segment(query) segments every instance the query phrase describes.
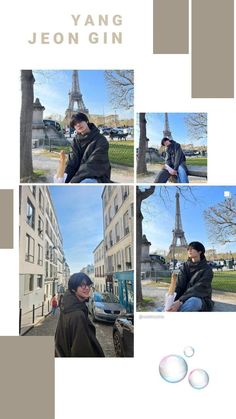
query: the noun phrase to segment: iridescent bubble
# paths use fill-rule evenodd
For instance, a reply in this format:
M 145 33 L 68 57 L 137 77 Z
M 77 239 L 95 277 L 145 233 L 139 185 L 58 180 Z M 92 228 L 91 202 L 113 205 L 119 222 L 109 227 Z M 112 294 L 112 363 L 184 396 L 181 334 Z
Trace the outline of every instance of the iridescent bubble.
M 167 356 L 162 359 L 159 365 L 159 372 L 162 378 L 166 381 L 172 383 L 176 383 L 182 380 L 183 380 L 187 373 L 188 369 L 188 367 L 186 361 L 181 356 L 172 354 Z
M 187 357 L 191 357 L 193 356 L 195 352 L 193 347 L 189 346 L 188 346 L 184 348 L 184 355 Z
M 209 381 L 209 377 L 206 371 L 202 369 L 196 369 L 192 371 L 191 371 L 188 378 L 190 384 L 193 388 L 198 389 L 202 389 L 208 385 Z

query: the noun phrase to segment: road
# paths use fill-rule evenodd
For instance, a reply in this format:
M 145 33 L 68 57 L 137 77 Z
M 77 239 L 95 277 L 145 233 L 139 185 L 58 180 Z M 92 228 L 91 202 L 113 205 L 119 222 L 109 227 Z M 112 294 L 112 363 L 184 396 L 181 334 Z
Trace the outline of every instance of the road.
M 113 325 L 107 323 L 98 322 L 94 323 L 96 328 L 96 335 L 98 340 L 102 347 L 106 357 L 115 357 L 115 353 L 114 349 L 112 331 Z M 48 315 L 43 321 L 39 323 L 32 329 L 25 336 L 54 336 L 56 329 L 57 323 L 59 316 L 59 309 L 57 310 L 56 316 Z

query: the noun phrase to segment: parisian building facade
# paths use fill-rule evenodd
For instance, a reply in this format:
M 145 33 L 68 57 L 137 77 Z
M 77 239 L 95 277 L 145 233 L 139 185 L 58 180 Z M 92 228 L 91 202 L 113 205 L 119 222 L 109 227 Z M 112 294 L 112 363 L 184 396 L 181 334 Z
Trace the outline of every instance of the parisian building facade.
M 19 237 L 20 248 L 19 252 L 20 258 L 20 285 L 19 289 L 20 293 L 20 305 L 23 312 L 32 309 L 33 304 L 37 306 L 52 298 L 52 295 L 58 291 L 66 288 L 70 274 L 69 265 L 67 264 L 63 250 L 63 241 L 58 222 L 54 206 L 47 186 L 20 186 L 19 203 L 20 222 Z
M 106 291 L 105 272 L 104 267 L 105 269 L 104 262 L 104 240 L 101 240 L 101 241 L 98 245 L 93 252 L 94 256 L 94 285 L 96 290 L 101 292 L 105 292 Z
M 111 291 L 118 296 L 118 281 L 117 277 L 122 273 L 123 277 L 129 272 L 133 271 L 133 229 L 134 215 L 133 188 L 127 185 L 123 186 L 117 186 L 105 186 L 102 194 L 103 214 L 103 239 L 94 251 L 94 258 L 95 274 L 94 278 L 97 289 Z

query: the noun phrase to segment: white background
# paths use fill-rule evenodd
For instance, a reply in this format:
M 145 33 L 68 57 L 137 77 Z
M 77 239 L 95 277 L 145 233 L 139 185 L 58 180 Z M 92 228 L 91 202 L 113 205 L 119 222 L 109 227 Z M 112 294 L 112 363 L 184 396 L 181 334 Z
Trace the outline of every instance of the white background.
M 209 184 L 235 185 L 235 140 L 236 124 L 234 99 L 191 99 L 191 55 L 152 55 L 152 0 L 141 2 L 123 0 L 115 1 L 104 0 L 68 1 L 64 2 L 43 0 L 37 2 L 22 0 L 18 3 L 5 1 L 1 24 L 1 129 L 1 158 L 0 189 L 15 189 L 15 221 L 14 250 L 0 250 L 1 282 L 0 335 L 18 335 L 18 208 L 19 152 L 20 78 L 20 69 L 103 69 L 134 68 L 136 85 L 135 96 L 135 112 L 208 112 L 209 122 L 208 147 L 209 153 Z M 56 359 L 56 419 L 69 418 L 86 415 L 102 418 L 106 415 L 116 418 L 162 416 L 178 418 L 221 417 L 228 417 L 234 410 L 235 368 L 235 313 L 221 313 L 181 314 L 169 314 L 164 318 L 140 318 L 136 314 L 135 337 L 135 359 Z M 93 45 L 81 40 L 81 45 L 47 45 L 33 46 L 26 43 L 33 32 L 73 32 L 77 30 L 73 25 L 70 14 L 80 14 L 84 17 L 88 14 L 123 14 L 123 27 L 114 27 L 115 31 L 123 30 L 124 45 Z M 193 346 L 197 352 L 190 362 L 193 367 L 205 368 L 210 376 L 210 385 L 202 391 L 193 390 L 185 380 L 178 384 L 168 384 L 161 379 L 158 373 L 158 365 L 161 358 L 170 353 L 180 353 L 187 344 Z M 88 30 L 80 25 L 77 29 L 84 38 Z M 90 31 L 98 31 L 92 26 Z

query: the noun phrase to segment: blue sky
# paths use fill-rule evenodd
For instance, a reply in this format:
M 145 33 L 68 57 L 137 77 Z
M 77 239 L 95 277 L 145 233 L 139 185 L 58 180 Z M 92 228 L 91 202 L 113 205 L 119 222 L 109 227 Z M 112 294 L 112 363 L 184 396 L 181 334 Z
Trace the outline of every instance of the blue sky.
M 232 195 L 236 195 L 236 187 L 230 186 L 219 186 L 213 187 L 203 186 L 199 187 L 191 186 L 192 196 L 188 188 L 182 188 L 186 199 L 180 196 L 180 204 L 183 228 L 185 235 L 187 241 L 200 241 L 204 243 L 206 248 L 214 248 L 218 251 L 226 252 L 231 251 L 236 251 L 236 243 L 232 243 L 224 245 L 220 245 L 209 240 L 203 214 L 204 209 L 224 200 L 224 191 L 229 191 Z M 154 194 L 150 196 L 147 200 L 143 201 L 142 210 L 144 216 L 143 227 L 143 232 L 152 244 L 151 251 L 159 249 L 168 251 L 173 236 L 172 231 L 175 224 L 175 201 L 176 187 L 156 187 Z M 160 192 L 163 198 L 160 197 Z
M 80 187 L 76 186 L 50 186 L 49 188 L 57 216 L 63 238 L 63 242 L 66 259 L 70 267 L 71 273 L 80 271 L 85 265 L 93 263 L 93 251 L 103 238 L 102 200 L 101 195 L 104 187 L 92 186 L 84 186 Z
M 186 125 L 185 124 L 185 119 L 188 113 L 168 113 L 169 126 L 171 131 L 173 140 L 174 140 L 182 144 L 187 144 L 191 143 L 195 145 L 206 145 L 206 141 L 202 140 L 196 141 L 189 138 Z M 163 133 L 165 120 L 165 113 L 146 113 L 147 126 L 147 138 L 149 138 L 149 147 L 159 148 L 161 141 L 163 137 Z M 139 142 L 139 130 L 138 115 L 136 120 L 138 136 L 136 137 Z
M 33 71 L 35 79 L 34 90 L 34 98 L 39 98 L 41 103 L 45 108 L 44 117 L 53 114 L 57 113 L 64 116 L 68 105 L 68 93 L 71 89 L 72 81 L 72 70 L 36 70 L 38 71 Z M 104 70 L 81 70 L 78 72 L 80 88 L 85 105 L 91 114 L 114 114 L 115 110 L 111 107 L 104 78 Z M 121 117 L 133 118 L 133 111 L 119 110 L 117 108 L 116 113 Z

